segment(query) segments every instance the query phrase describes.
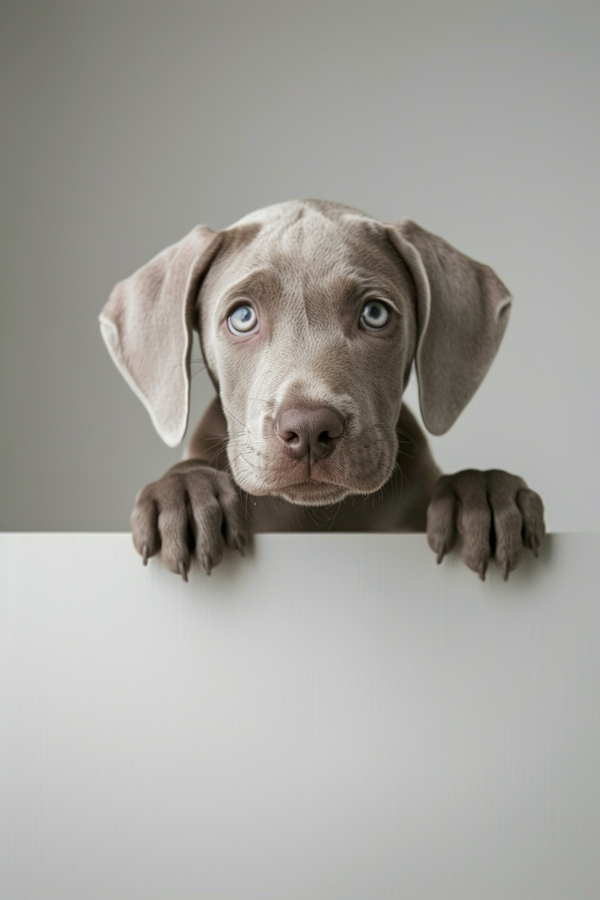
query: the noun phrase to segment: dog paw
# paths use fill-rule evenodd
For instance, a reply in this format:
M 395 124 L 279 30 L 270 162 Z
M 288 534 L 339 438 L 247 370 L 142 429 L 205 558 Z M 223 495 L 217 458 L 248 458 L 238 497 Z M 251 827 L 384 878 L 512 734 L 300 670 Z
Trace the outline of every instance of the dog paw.
M 530 549 L 536 557 L 545 535 L 544 508 L 540 496 L 529 489 L 523 479 L 500 470 L 466 470 L 452 475 L 442 476 L 436 484 L 427 514 L 427 538 L 440 563 L 446 554 L 458 544 L 463 561 L 484 580 L 490 558 L 495 558 L 506 581 L 519 562 L 524 547 Z
M 149 557 L 159 553 L 162 561 L 169 570 L 186 580 L 193 558 L 207 575 L 222 560 L 225 546 L 244 554 L 247 538 L 247 529 L 240 502 L 229 475 L 193 460 L 188 460 L 175 466 L 160 479 L 144 487 L 137 496 L 131 519 L 133 542 L 145 565 Z

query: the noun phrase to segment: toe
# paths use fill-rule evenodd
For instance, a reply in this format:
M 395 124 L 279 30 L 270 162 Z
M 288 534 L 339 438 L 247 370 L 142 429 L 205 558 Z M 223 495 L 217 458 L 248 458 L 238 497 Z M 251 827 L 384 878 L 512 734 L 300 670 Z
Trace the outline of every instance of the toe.
M 517 504 L 522 514 L 522 540 L 525 546 L 529 547 L 536 557 L 545 537 L 544 507 L 540 496 L 532 490 L 525 488 L 520 490 L 517 495 Z
M 490 537 L 491 533 L 492 518 L 490 509 L 484 497 L 483 502 L 468 506 L 463 506 L 459 515 L 459 532 L 462 540 L 461 557 L 468 567 L 479 574 L 480 579 L 485 580 L 488 563 L 492 553 Z
M 451 551 L 456 541 L 456 518 L 458 506 L 456 497 L 448 482 L 440 484 L 435 492 L 427 513 L 427 536 L 430 547 L 436 555 L 438 564 L 442 562 L 445 555 Z
M 158 520 L 162 546 L 161 553 L 161 558 L 163 562 L 171 572 L 181 575 L 186 580 L 190 565 L 189 529 L 185 505 L 181 504 L 161 511 Z
M 150 498 L 140 498 L 136 502 L 130 518 L 133 543 L 137 551 L 142 557 L 145 566 L 149 558 L 159 552 L 161 544 L 158 526 L 158 509 L 156 503 Z
M 460 551 L 462 559 L 469 568 L 478 573 L 481 580 L 485 580 L 488 563 L 492 553 L 491 541 L 492 517 L 487 495 L 486 483 L 484 473 L 477 470 L 466 470 L 453 476 L 453 487 L 459 503 L 459 509 L 457 517 L 457 528 L 460 540 Z
M 508 580 L 509 575 L 518 565 L 521 557 L 522 549 L 522 516 L 515 503 L 509 503 L 499 508 L 493 507 L 493 516 L 496 545 L 495 552 L 496 559 L 501 569 L 504 580 Z
M 232 550 L 238 550 L 243 557 L 248 538 L 246 522 L 241 507 L 240 501 L 228 478 L 221 480 L 219 487 L 219 500 L 223 514 L 223 524 L 222 528 L 223 536 L 226 546 Z
M 212 487 L 201 483 L 190 483 L 188 487 L 189 493 L 188 505 L 190 518 L 194 539 L 194 555 L 201 569 L 207 574 L 220 562 L 223 556 L 223 539 L 222 534 L 223 512 Z

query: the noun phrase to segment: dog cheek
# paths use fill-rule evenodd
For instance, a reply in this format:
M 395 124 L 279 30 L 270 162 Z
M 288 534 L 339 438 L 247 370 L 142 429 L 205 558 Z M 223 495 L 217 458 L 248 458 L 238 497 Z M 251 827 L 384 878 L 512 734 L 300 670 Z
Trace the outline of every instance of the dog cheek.
M 355 484 L 357 493 L 372 493 L 382 488 L 389 480 L 393 472 L 397 455 L 398 441 L 394 430 L 390 431 L 378 431 L 364 447 L 357 467 Z
M 253 496 L 259 496 L 267 492 L 263 489 L 262 480 L 256 477 L 258 473 L 254 463 L 249 459 L 251 451 L 250 448 L 241 449 L 237 440 L 230 440 L 227 451 L 230 475 L 237 486 L 246 493 Z
M 272 424 L 272 417 L 269 412 L 270 406 L 268 401 L 263 402 L 263 396 L 269 397 L 268 385 L 261 384 L 260 379 L 252 379 L 252 373 L 246 370 L 236 374 L 235 384 L 244 385 L 243 389 L 222 392 L 221 400 L 227 421 L 229 440 L 227 450 L 230 471 L 237 485 L 248 494 L 259 496 L 269 493 L 268 484 L 272 464 L 270 446 L 268 439 Z

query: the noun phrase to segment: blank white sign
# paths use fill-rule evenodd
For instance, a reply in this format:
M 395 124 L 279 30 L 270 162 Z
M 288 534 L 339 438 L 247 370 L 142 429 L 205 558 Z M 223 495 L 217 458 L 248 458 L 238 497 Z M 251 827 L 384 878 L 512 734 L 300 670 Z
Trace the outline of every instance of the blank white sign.
M 585 900 L 600 897 L 600 608 L 598 535 L 551 535 L 538 562 L 529 557 L 506 585 L 494 569 L 484 584 L 453 558 L 438 567 L 422 535 L 260 535 L 249 559 L 230 554 L 209 579 L 195 571 L 187 585 L 152 560 L 144 570 L 126 535 L 0 535 L 0 897 L 12 898 L 150 898 L 377 900 L 381 898 L 487 900 Z

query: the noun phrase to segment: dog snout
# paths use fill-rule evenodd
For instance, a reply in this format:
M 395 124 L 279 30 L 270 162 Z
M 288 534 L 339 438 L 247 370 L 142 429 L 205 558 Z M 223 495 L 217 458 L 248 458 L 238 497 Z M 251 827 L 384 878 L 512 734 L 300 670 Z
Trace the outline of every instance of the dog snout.
M 312 462 L 323 458 L 329 455 L 333 449 L 336 441 L 343 434 L 345 423 L 344 417 L 337 411 L 328 407 L 293 407 L 282 411 L 277 418 L 277 433 L 283 442 L 285 451 L 293 458 L 301 460 L 307 458 Z

